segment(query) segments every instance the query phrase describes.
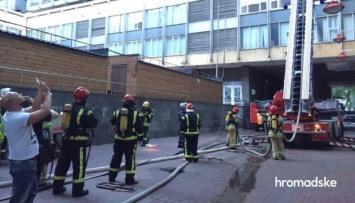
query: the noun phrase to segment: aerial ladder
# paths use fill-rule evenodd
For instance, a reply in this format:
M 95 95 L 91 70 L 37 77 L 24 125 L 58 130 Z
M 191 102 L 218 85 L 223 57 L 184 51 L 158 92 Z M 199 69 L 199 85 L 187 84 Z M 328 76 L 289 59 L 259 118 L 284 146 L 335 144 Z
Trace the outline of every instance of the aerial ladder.
M 284 137 L 286 142 L 293 142 L 299 140 L 303 142 L 319 142 L 329 145 L 330 142 L 340 140 L 344 134 L 344 129 L 340 112 L 340 104 L 335 100 L 327 100 L 320 104 L 326 104 L 318 106 L 326 106 L 326 108 L 318 109 L 313 97 L 312 77 L 313 71 L 313 32 L 314 0 L 294 0 L 291 5 L 290 14 L 289 34 L 286 61 L 283 94 L 283 107 L 285 116 L 284 127 Z

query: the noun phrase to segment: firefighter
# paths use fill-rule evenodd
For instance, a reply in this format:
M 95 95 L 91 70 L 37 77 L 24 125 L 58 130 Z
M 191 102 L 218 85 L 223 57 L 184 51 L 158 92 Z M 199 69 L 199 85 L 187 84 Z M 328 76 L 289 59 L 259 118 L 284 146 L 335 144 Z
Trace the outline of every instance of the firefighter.
M 98 121 L 90 110 L 85 105 L 90 92 L 85 87 L 79 87 L 74 91 L 73 98 L 73 102 L 71 110 L 67 108 L 68 104 L 66 104 L 63 113 L 62 122 L 62 126 L 67 126 L 67 128 L 63 129 L 64 133 L 62 140 L 62 144 L 61 151 L 55 171 L 55 174 L 53 184 L 53 195 L 58 195 L 65 192 L 66 188 L 63 186 L 66 175 L 72 161 L 73 164 L 73 174 L 72 197 L 79 197 L 87 195 L 90 192 L 86 189 L 83 189 L 84 185 L 85 169 L 87 165 L 86 161 L 86 147 L 91 145 L 89 137 L 89 130 L 98 126 Z
M 284 145 L 282 140 L 283 136 L 283 118 L 278 114 L 278 110 L 277 106 L 273 105 L 269 107 L 269 116 L 267 120 L 267 124 L 269 131 L 268 135 L 269 135 L 272 145 L 272 149 L 273 153 L 272 155 L 273 159 L 277 160 L 280 159 L 285 159 L 284 150 Z
M 194 106 L 192 103 L 188 103 L 187 105 L 186 103 L 186 114 L 182 116 L 182 120 L 180 126 L 180 130 L 181 134 L 184 138 L 184 157 L 186 161 L 197 163 L 199 159 L 199 157 L 197 151 L 198 142 L 200 127 L 200 118 L 199 114 L 195 113 L 194 110 Z
M 186 114 L 186 106 L 187 102 L 182 102 L 181 104 L 180 102 L 179 108 L 180 108 L 178 112 L 179 127 L 181 124 L 182 117 Z M 178 144 L 178 148 L 184 148 L 184 141 L 183 137 L 180 133 L 180 128 L 179 131 L 179 135 Z
M 237 141 L 238 137 L 238 127 L 239 119 L 237 116 L 238 112 L 239 114 L 239 109 L 238 107 L 234 107 L 232 111 L 228 111 L 225 121 L 226 123 L 226 128 L 228 132 L 227 139 L 227 143 L 226 145 L 231 147 L 232 148 L 236 148 Z
M 148 101 L 145 101 L 142 106 L 142 108 L 139 113 L 138 115 L 140 116 L 143 121 L 143 126 L 144 124 L 143 132 L 144 130 L 143 136 L 138 138 L 138 141 L 141 142 L 141 146 L 147 146 L 145 145 L 149 143 L 149 138 L 148 133 L 151 121 L 152 121 L 153 116 L 153 112 L 150 107 L 150 105 Z
M 135 162 L 135 158 L 137 147 L 137 137 L 143 136 L 144 129 L 143 122 L 140 116 L 138 116 L 138 111 L 134 107 L 135 103 L 134 101 L 134 97 L 127 93 L 122 100 L 122 104 L 123 108 L 120 108 L 114 112 L 112 117 L 110 121 L 114 126 L 115 139 L 113 147 L 114 152 L 110 163 L 109 170 L 109 182 L 114 182 L 118 174 L 119 169 L 121 165 L 123 153 L 125 156 L 125 181 L 126 185 L 132 185 L 137 184 L 140 182 L 134 178 L 136 166 Z

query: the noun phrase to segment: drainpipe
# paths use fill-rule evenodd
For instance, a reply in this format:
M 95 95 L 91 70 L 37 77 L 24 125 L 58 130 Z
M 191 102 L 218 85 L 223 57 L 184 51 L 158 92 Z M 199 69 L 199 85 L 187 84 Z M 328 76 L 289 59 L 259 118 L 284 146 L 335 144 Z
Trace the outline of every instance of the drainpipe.
M 237 46 L 237 59 L 240 60 L 240 49 L 241 45 L 240 47 L 241 39 L 241 34 L 240 19 L 240 1 L 238 0 L 237 3 L 237 20 L 238 18 L 237 23 L 237 41 L 238 39 Z
M 271 19 L 270 10 L 270 0 L 268 0 L 267 3 L 267 18 L 268 34 L 268 59 L 266 60 L 270 61 L 271 59 L 271 55 L 270 57 L 271 53 L 271 22 L 270 17 Z
M 185 31 L 185 48 L 184 63 L 185 65 L 188 61 L 188 32 L 189 28 L 188 30 L 189 24 L 189 5 L 188 0 L 186 0 L 186 16 Z

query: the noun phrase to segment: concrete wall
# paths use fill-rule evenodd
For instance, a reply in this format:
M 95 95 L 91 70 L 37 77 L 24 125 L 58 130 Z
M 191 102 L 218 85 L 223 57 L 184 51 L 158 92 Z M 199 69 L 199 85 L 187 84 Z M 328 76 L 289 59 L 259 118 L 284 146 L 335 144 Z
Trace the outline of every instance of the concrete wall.
M 92 110 L 94 115 L 99 119 L 99 125 L 95 130 L 96 137 L 94 139 L 95 144 L 101 144 L 112 143 L 114 139 L 114 135 L 112 131 L 113 127 L 109 122 L 110 119 L 114 111 L 121 106 L 122 97 L 111 95 L 97 94 L 91 93 L 86 106 Z M 151 107 L 154 112 L 154 117 L 150 128 L 149 135 L 152 138 L 167 137 L 173 136 L 178 137 L 178 131 L 179 127 L 177 114 L 179 109 L 178 108 L 180 101 L 152 99 L 148 99 Z M 232 110 L 234 106 L 226 105 L 201 103 L 194 103 L 196 112 L 200 115 L 202 126 L 201 131 L 202 133 L 209 132 L 224 131 L 225 123 L 224 121 L 227 111 Z M 58 112 L 61 112 L 64 104 L 68 103 L 72 103 L 72 92 L 64 91 L 59 91 L 53 90 L 52 93 L 52 108 Z M 37 90 L 33 89 L 12 87 L 12 91 L 16 91 L 26 95 L 35 96 Z M 143 102 L 147 100 L 146 98 L 140 98 L 135 98 L 136 104 L 136 109 L 140 109 Z M 241 106 L 239 116 L 242 117 L 245 111 Z M 243 119 L 240 123 L 245 123 Z M 1 86 L 2 89 L 5 86 Z

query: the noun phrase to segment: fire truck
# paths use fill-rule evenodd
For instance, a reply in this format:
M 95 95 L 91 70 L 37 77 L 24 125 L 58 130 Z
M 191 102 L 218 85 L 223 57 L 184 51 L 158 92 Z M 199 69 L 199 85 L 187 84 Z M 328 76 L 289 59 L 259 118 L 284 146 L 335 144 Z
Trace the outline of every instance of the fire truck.
M 277 106 L 279 110 L 279 114 L 284 116 L 284 137 L 286 142 L 318 142 L 328 144 L 330 141 L 339 140 L 344 136 L 344 127 L 342 121 L 342 109 L 337 100 L 329 99 L 322 101 L 315 101 L 313 98 L 312 84 L 313 64 L 312 56 L 313 54 L 313 42 L 312 38 L 314 9 L 313 0 L 298 0 L 293 2 L 292 6 L 290 10 L 290 16 L 289 33 L 286 62 L 283 90 L 276 93 L 272 101 L 269 103 Z M 267 106 L 262 108 L 255 103 L 252 103 L 250 108 L 251 110 L 251 121 L 258 125 L 258 115 L 264 117 L 267 112 Z

